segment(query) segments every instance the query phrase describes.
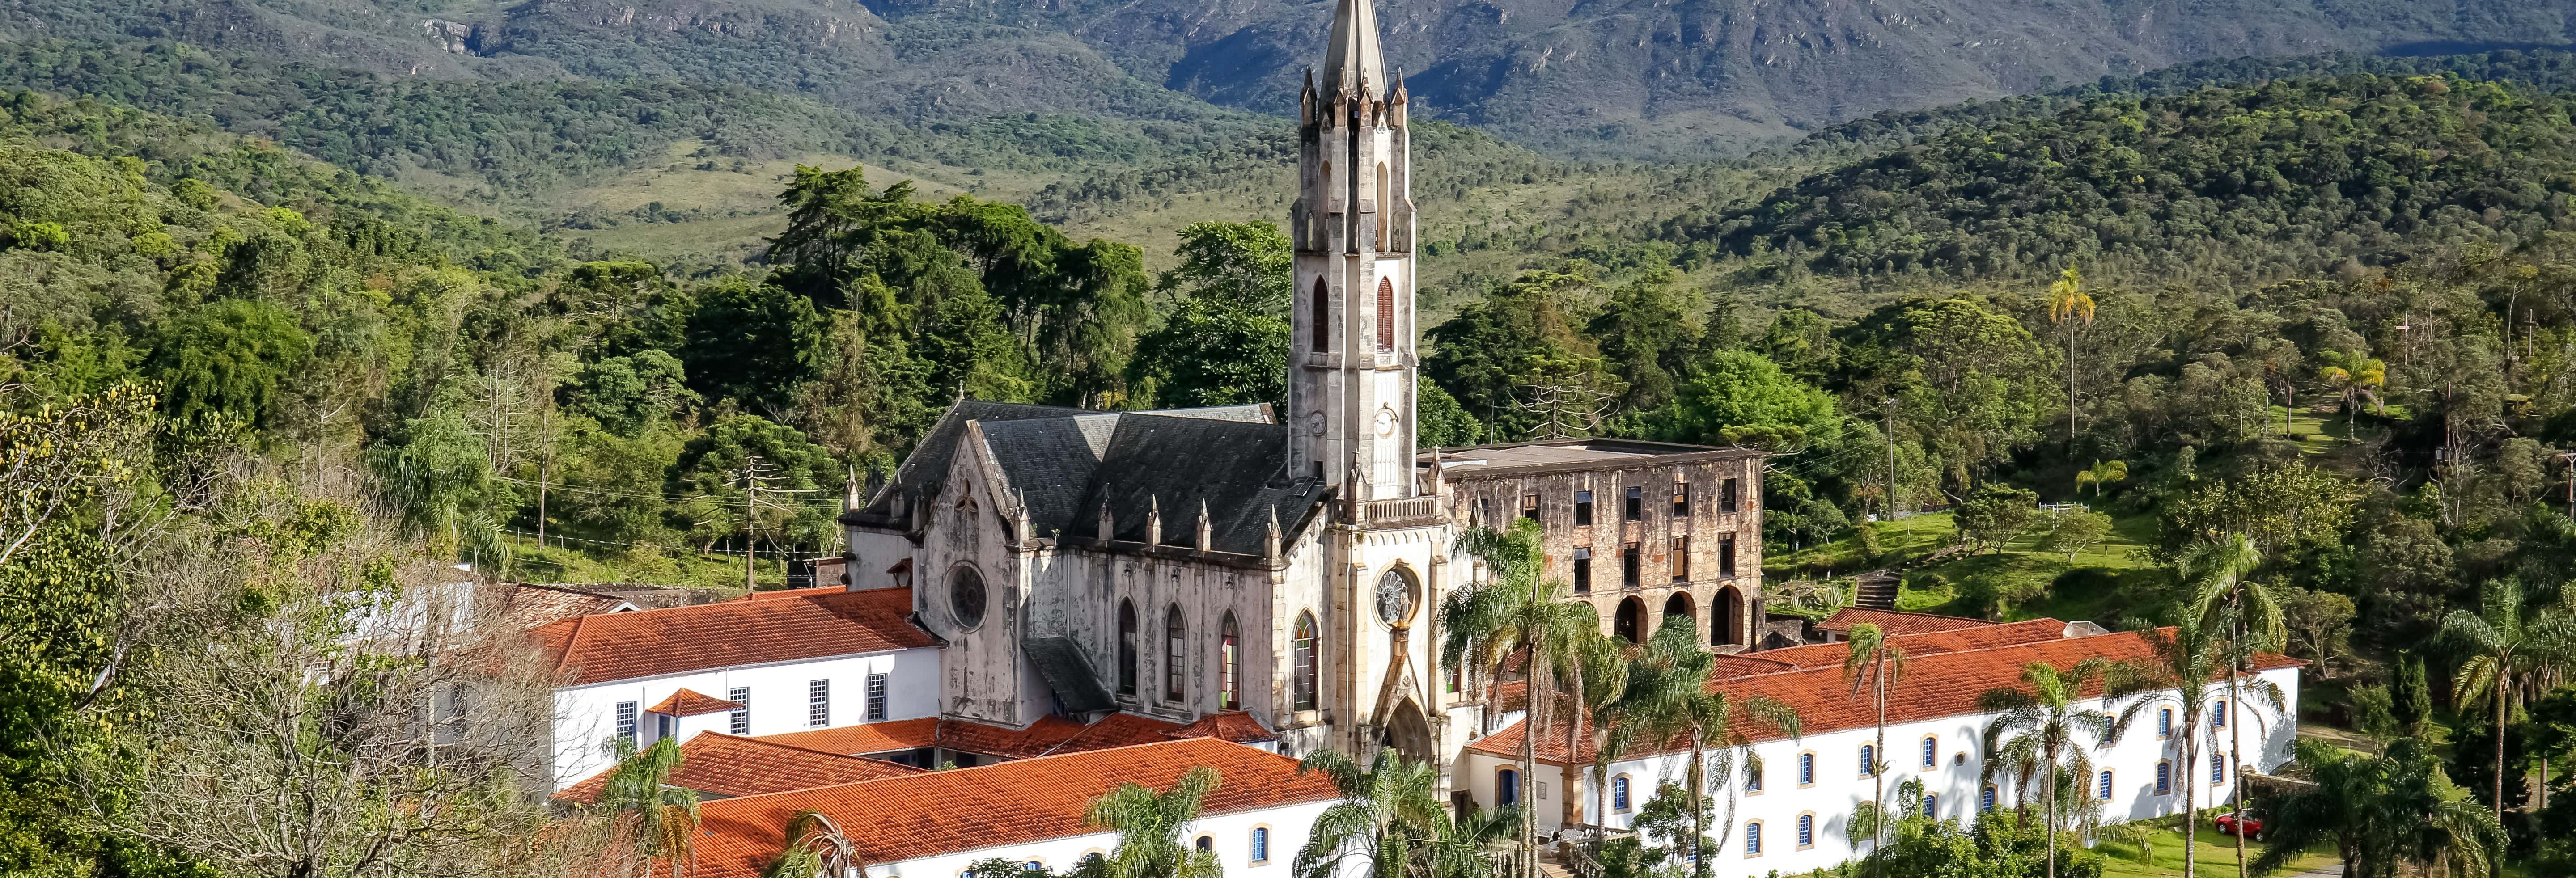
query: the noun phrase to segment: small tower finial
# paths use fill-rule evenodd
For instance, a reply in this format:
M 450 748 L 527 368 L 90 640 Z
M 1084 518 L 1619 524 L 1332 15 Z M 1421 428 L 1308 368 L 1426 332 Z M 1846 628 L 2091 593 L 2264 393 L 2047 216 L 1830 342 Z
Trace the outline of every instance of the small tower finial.
M 1159 508 L 1159 498 L 1158 494 L 1149 495 L 1149 519 L 1147 523 L 1147 532 L 1146 541 L 1148 545 L 1159 546 L 1162 542 L 1162 520 Z
M 1212 523 L 1208 503 L 1203 498 L 1196 525 L 1195 545 L 1199 551 L 1208 551 L 1212 549 Z
M 1265 558 L 1274 561 L 1280 557 L 1282 538 L 1282 533 L 1276 505 L 1269 508 L 1269 518 L 1265 541 Z
M 846 493 L 844 501 L 843 512 L 853 512 L 859 510 L 864 503 L 861 491 L 861 486 L 856 466 L 849 466 L 845 489 Z

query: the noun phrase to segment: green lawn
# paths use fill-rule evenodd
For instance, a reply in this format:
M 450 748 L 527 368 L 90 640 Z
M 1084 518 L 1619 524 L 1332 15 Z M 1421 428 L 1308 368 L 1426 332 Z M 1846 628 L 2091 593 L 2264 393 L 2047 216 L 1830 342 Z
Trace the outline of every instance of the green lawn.
M 1953 557 L 1936 564 L 1907 567 L 1897 606 L 1898 610 L 1953 615 L 1979 615 L 1970 593 L 1979 587 L 2010 596 L 2000 614 L 2006 621 L 2042 617 L 2111 623 L 2163 600 L 2168 574 L 2147 564 L 2139 555 L 2158 526 L 2152 514 L 2141 514 L 2115 519 L 2113 533 L 2103 542 L 2073 556 L 2039 552 L 2037 534 L 2013 540 L 2000 551 Z M 1958 541 L 1950 512 L 1927 513 L 1880 526 L 1881 564 L 1908 565 Z M 1814 578 L 1829 572 L 1840 577 L 1870 569 L 1856 538 L 1847 538 L 1774 559 L 1765 575 L 1782 579 Z
M 2180 832 L 2166 829 L 2148 837 L 2146 856 L 2142 858 L 2136 846 L 2106 840 L 2097 844 L 2096 850 L 2105 855 L 2105 878 L 2143 878 L 2181 875 L 2183 863 L 2183 839 Z M 2214 831 L 2203 819 L 2194 836 L 2195 847 L 2192 858 L 2197 874 L 2207 876 L 2234 876 L 2237 862 L 2234 838 Z M 2332 857 L 2312 854 L 2295 864 L 2298 869 L 2331 868 L 2339 864 Z M 2249 863 L 2265 849 L 2265 845 L 2248 840 L 2245 857 Z M 2284 871 L 2284 875 L 2296 875 L 2295 871 Z

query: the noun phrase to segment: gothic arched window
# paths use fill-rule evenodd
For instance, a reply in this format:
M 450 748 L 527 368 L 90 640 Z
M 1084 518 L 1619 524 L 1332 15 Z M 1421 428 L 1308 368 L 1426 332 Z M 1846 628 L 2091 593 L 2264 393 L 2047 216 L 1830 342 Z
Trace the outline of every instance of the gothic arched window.
M 1390 278 L 1381 278 L 1377 291 L 1376 315 L 1377 329 L 1377 344 L 1380 351 L 1392 351 L 1395 346 L 1395 294 Z
M 1331 311 L 1326 280 L 1320 277 L 1315 281 L 1311 303 L 1311 349 L 1316 352 L 1326 352 L 1330 350 L 1330 333 Z
M 1377 186 L 1376 190 L 1377 216 L 1377 249 L 1382 252 L 1389 250 L 1391 239 L 1391 227 L 1393 223 L 1391 180 L 1387 164 L 1381 161 L 1377 167 Z
M 1178 702 L 1183 698 L 1183 675 L 1186 657 L 1185 630 L 1180 609 L 1175 604 L 1168 607 L 1166 619 L 1166 649 L 1165 664 L 1166 700 Z
M 1119 607 L 1117 652 L 1118 692 L 1124 695 L 1134 695 L 1137 689 L 1138 668 L 1137 617 L 1132 601 L 1122 600 Z
M 1220 661 L 1220 709 L 1231 710 L 1240 709 L 1242 705 L 1240 662 L 1241 650 L 1239 629 L 1234 615 L 1229 611 L 1223 616 L 1221 624 Z
M 1312 710 L 1316 708 L 1318 681 L 1317 634 L 1314 616 L 1309 612 L 1301 613 L 1296 623 L 1293 652 L 1294 673 L 1293 710 Z

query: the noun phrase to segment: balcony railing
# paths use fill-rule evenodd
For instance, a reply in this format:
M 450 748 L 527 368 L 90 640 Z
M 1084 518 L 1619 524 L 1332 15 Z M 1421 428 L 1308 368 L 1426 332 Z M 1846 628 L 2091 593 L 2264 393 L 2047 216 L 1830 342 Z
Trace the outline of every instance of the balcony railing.
M 1368 501 L 1362 505 L 1362 518 L 1364 523 L 1374 525 L 1402 524 L 1435 521 L 1438 517 L 1438 496 L 1422 496 L 1410 498 Z

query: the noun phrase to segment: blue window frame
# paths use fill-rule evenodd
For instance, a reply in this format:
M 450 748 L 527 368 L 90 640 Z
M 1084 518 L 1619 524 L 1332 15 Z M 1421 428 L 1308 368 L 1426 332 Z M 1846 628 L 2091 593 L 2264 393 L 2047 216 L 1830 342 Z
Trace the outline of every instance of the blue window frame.
M 1626 811 L 1630 809 L 1631 805 L 1630 793 L 1631 789 L 1629 777 L 1622 776 L 1613 779 L 1612 788 L 1613 808 L 1619 811 Z
M 1813 846 L 1813 815 L 1803 814 L 1798 817 L 1796 826 L 1797 834 L 1797 844 L 1801 847 Z
M 2098 798 L 2104 801 L 2110 801 L 2113 796 L 2113 775 L 2111 771 L 2106 770 L 2099 773 L 2098 782 Z
M 1762 853 L 1762 824 L 1758 821 L 1746 823 L 1746 854 L 1751 855 L 1757 855 Z
M 1497 773 L 1497 800 L 1500 806 L 1510 806 L 1518 803 L 1518 786 L 1519 776 L 1515 770 L 1505 769 Z
M 2160 761 L 2156 766 L 2155 789 L 2156 794 L 2161 795 L 2171 794 L 2171 763 Z
M 1937 794 L 1927 794 L 1922 797 L 1921 808 L 1921 814 L 1926 817 L 1938 818 L 1938 807 Z
M 1983 788 L 1980 795 L 1980 812 L 1993 812 L 1997 806 L 1997 792 L 1995 786 L 1989 785 Z
M 1759 760 L 1755 759 L 1748 762 L 1746 774 L 1745 789 L 1748 793 L 1755 792 L 1761 792 L 1763 788 L 1763 766 Z
M 1936 767 L 1938 762 L 1937 751 L 1937 736 L 1927 736 L 1921 741 L 1920 756 L 1920 766 L 1927 769 Z
M 1252 830 L 1250 858 L 1253 862 L 1268 861 L 1269 828 L 1265 827 L 1257 827 Z
M 2160 709 L 2158 713 L 2158 737 L 2170 737 L 2173 732 L 2173 712 L 2169 709 Z
M 1798 758 L 1798 782 L 1801 786 L 1814 784 L 1814 758 L 1812 753 L 1801 753 Z
M 1872 744 L 1863 744 L 1860 748 L 1860 776 L 1872 776 L 1875 772 L 1876 753 Z
M 2223 755 L 2213 753 L 2211 767 L 2211 783 L 2216 784 L 2226 782 L 2226 761 Z
M 2224 700 L 2218 700 L 2213 703 L 2212 723 L 2213 727 L 2226 727 L 2228 720 L 2228 703 Z

